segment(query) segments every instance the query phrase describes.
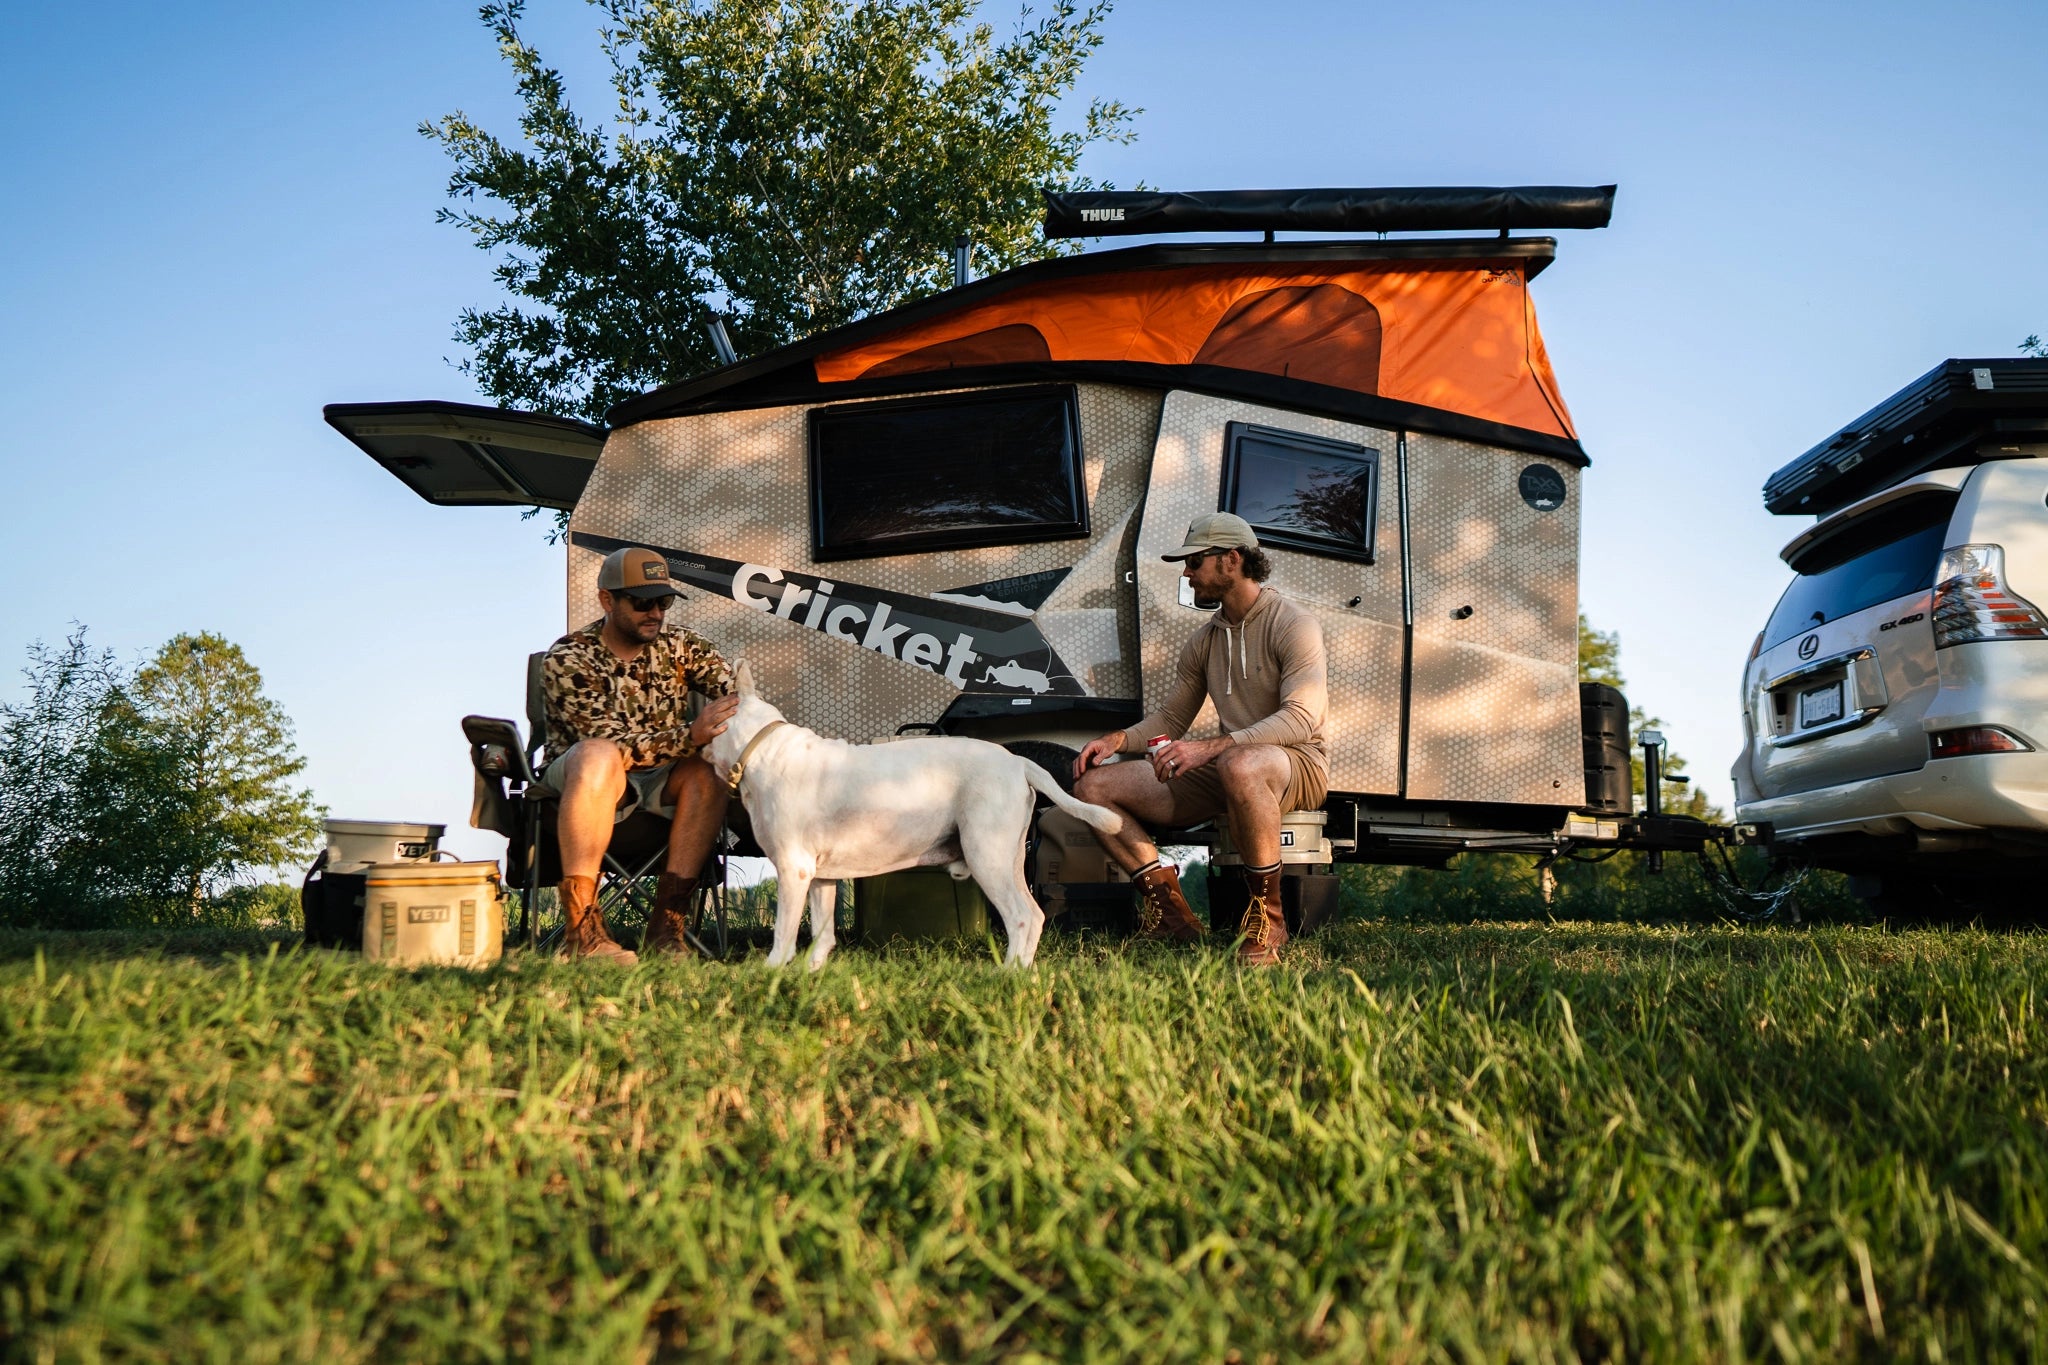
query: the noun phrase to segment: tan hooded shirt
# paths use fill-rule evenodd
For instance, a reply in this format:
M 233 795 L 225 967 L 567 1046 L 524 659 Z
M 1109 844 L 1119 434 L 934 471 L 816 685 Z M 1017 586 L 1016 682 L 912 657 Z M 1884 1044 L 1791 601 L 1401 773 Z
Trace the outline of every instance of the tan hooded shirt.
M 1194 633 L 1180 655 L 1174 686 L 1160 710 L 1147 715 L 1127 730 L 1123 753 L 1141 753 L 1152 736 L 1185 737 L 1206 698 L 1214 703 L 1223 733 L 1239 744 L 1274 744 L 1296 751 L 1327 779 L 1328 761 L 1324 730 L 1328 705 L 1327 656 L 1320 624 L 1309 612 L 1265 586 L 1240 624 L 1231 624 L 1220 611 Z

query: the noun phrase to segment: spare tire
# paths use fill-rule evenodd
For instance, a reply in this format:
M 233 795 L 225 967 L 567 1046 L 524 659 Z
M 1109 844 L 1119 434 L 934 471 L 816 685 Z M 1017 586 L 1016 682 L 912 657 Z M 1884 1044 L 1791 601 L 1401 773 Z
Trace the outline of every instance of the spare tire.
M 1077 750 L 1058 744 L 1041 741 L 1017 741 L 1002 745 L 1009 751 L 1036 764 L 1050 774 L 1061 790 L 1072 796 L 1073 789 L 1073 765 L 1079 755 Z

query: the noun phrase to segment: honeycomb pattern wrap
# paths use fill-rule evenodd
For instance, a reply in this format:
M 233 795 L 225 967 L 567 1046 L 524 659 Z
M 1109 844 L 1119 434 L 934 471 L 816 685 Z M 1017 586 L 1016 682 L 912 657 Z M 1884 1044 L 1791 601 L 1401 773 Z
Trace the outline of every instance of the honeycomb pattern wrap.
M 1091 695 L 1135 697 L 1136 611 L 1119 597 L 1132 514 L 1142 498 L 1160 406 L 1156 390 L 1082 384 L 1076 392 L 1092 538 L 932 552 L 819 564 L 811 561 L 807 422 L 811 404 L 679 417 L 635 424 L 613 433 L 571 518 L 572 530 L 921 595 L 1052 569 L 1074 569 L 1035 614 L 1035 621 Z M 936 721 L 960 692 L 947 678 L 703 590 L 690 590 L 670 619 L 707 636 L 730 660 L 748 659 L 763 693 L 794 722 L 830 736 L 863 742 L 892 736 L 902 724 Z M 566 622 L 573 629 L 597 615 L 595 579 L 602 554 L 572 544 L 568 549 Z

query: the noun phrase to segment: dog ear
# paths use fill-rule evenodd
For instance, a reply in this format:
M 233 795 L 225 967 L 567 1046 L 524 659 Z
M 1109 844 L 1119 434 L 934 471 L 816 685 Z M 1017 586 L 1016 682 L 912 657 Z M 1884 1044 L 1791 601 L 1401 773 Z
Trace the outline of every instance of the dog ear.
M 753 697 L 758 695 L 756 684 L 749 663 L 743 659 L 738 661 L 734 669 L 735 690 L 743 697 Z

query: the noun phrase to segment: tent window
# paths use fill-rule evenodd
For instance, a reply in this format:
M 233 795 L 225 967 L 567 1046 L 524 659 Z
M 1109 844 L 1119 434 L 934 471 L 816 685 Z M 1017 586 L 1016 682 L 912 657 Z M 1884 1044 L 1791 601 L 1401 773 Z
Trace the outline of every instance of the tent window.
M 1256 529 L 1262 542 L 1328 556 L 1373 563 L 1380 457 L 1376 448 L 1232 421 L 1226 428 L 1226 455 L 1220 509 L 1240 515 Z
M 1074 389 L 1063 385 L 814 409 L 809 417 L 813 558 L 819 561 L 1083 537 L 1089 532 Z
M 1338 285 L 1279 288 L 1255 293 L 1235 304 L 1215 326 L 1194 358 L 1194 363 L 1258 371 L 1375 395 L 1378 391 L 1383 328 L 1378 310 L 1368 299 Z

